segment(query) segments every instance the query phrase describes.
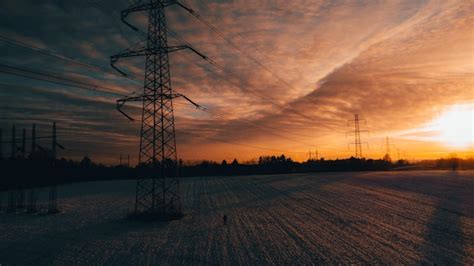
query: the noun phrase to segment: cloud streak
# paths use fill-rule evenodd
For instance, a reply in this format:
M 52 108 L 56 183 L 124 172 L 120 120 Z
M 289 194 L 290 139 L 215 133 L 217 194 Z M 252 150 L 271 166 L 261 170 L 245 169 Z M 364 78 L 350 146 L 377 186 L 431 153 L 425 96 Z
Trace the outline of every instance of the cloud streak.
M 244 55 L 180 9 L 172 6 L 168 11 L 168 25 L 196 48 L 240 77 L 236 80 L 186 51 L 171 55 L 173 85 L 175 90 L 185 94 L 209 109 L 208 113 L 194 109 L 183 102 L 176 102 L 175 111 L 180 158 L 229 159 L 236 157 L 247 160 L 272 151 L 258 148 L 269 147 L 283 151 L 298 159 L 305 159 L 305 150 L 318 148 L 328 158 L 349 156 L 352 152 L 347 149 L 347 122 L 356 112 L 367 120 L 371 135 L 366 137 L 375 147 L 367 151 L 367 156 L 382 157 L 383 153 L 379 146 L 385 136 L 395 136 L 429 122 L 448 106 L 473 101 L 473 18 L 472 5 L 466 1 L 322 1 L 239 1 L 187 1 L 189 6 L 219 28 L 233 44 L 243 50 Z M 31 5 L 16 1 L 6 1 L 4 12 L 9 14 L 0 18 L 0 33 L 14 33 L 14 37 L 80 60 L 104 66 L 108 65 L 108 57 L 137 42 L 141 38 L 119 23 L 118 10 L 127 6 L 118 6 L 112 1 L 97 2 L 109 15 L 90 5 L 43 0 Z M 14 119 L 33 114 L 39 118 L 57 116 L 65 119 L 64 129 L 81 130 L 80 136 L 67 133 L 71 143 L 91 152 L 101 150 L 99 160 L 110 163 L 114 154 L 137 152 L 139 125 L 129 123 L 115 111 L 115 99 L 46 84 L 1 75 L 2 80 L 18 88 L 13 92 L 1 87 L 2 98 L 0 107 L 11 120 L 0 122 L 3 128 L 19 122 Z M 48 69 L 70 77 L 106 85 L 119 92 L 129 92 L 140 88 L 140 83 L 133 83 L 115 76 L 58 61 L 0 42 L 2 61 Z M 428 147 L 435 145 L 437 150 L 444 150 L 437 144 L 426 141 L 411 149 L 409 144 L 419 139 L 394 139 L 398 146 L 415 157 L 426 158 L 432 156 Z M 125 61 L 121 64 L 139 78 L 143 76 L 143 61 Z M 146 16 L 139 14 L 131 19 L 146 28 Z M 81 143 L 94 138 L 92 145 L 74 144 L 74 139 Z M 139 117 L 139 105 L 128 109 Z M 41 87 L 35 90 L 22 90 L 20 86 Z M 23 103 L 21 107 L 11 104 L 10 98 Z M 169 35 L 169 43 L 180 43 Z M 35 10 L 37 14 L 34 19 L 29 17 Z M 253 59 L 266 66 L 261 67 Z

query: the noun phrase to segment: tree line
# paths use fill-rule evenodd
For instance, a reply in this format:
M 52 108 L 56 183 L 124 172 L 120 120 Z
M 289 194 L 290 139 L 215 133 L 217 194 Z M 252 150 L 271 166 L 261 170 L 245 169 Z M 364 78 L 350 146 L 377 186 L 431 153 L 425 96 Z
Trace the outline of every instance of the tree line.
M 178 166 L 179 177 L 220 176 L 229 176 L 263 174 L 277 174 L 346 171 L 378 171 L 424 169 L 474 169 L 474 159 L 465 159 L 453 158 L 434 160 L 429 160 L 413 163 L 403 160 L 393 162 L 386 159 L 364 159 L 351 158 L 331 160 L 320 159 L 297 162 L 284 155 L 277 156 L 261 156 L 253 162 L 240 163 L 235 158 L 231 163 L 224 160 L 220 163 L 213 161 L 204 161 L 191 165 L 185 165 L 181 159 L 178 163 L 167 162 L 171 165 Z M 75 161 L 63 159 L 55 160 L 48 158 L 35 158 L 37 157 L 9 159 L 0 159 L 0 189 L 23 188 L 47 186 L 58 184 L 89 181 L 124 179 L 134 179 L 140 176 L 147 176 L 160 175 L 159 166 L 149 167 L 141 165 L 130 167 L 122 165 L 116 166 L 108 166 L 96 163 L 86 156 L 80 161 Z

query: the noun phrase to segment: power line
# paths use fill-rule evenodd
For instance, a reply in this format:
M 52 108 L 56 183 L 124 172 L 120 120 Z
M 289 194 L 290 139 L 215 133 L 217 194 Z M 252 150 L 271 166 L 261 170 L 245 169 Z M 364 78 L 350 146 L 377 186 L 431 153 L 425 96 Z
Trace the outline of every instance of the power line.
M 203 59 L 216 68 L 222 71 L 226 76 L 238 80 L 246 86 L 235 82 L 228 78 L 223 77 L 226 81 L 242 90 L 246 92 L 254 95 L 264 101 L 281 109 L 286 110 L 299 116 L 309 120 L 315 121 L 315 119 L 282 104 L 278 103 L 271 99 L 253 90 L 247 89 L 247 87 L 252 87 L 258 90 L 255 86 L 242 78 L 236 73 L 219 64 L 213 59 L 207 56 L 203 56 Z M 270 73 L 279 79 L 279 81 L 283 83 L 293 89 L 294 89 L 291 85 L 282 79 L 272 71 L 261 63 L 256 59 L 249 55 L 243 50 L 231 41 L 226 39 L 226 38 L 223 34 L 219 32 L 217 28 L 203 18 L 193 10 L 185 6 L 178 2 L 175 2 L 190 13 L 200 21 L 209 27 L 211 27 L 220 37 L 224 39 L 235 48 L 248 57 L 253 61 Z M 168 27 L 167 28 L 167 32 L 171 34 L 173 37 L 191 47 L 193 46 L 178 34 Z M 139 29 L 134 27 L 135 32 L 140 35 L 146 37 L 146 33 L 145 33 Z M 104 13 L 113 18 L 114 16 L 108 12 Z M 133 5 L 132 1 L 128 1 L 129 3 Z M 142 10 L 141 12 L 143 15 L 144 13 Z M 103 8 L 98 9 L 102 10 Z
M 257 146 L 252 145 L 248 144 L 239 143 L 227 140 L 223 140 L 221 139 L 211 137 L 207 137 L 205 138 L 214 141 L 220 142 L 233 145 L 239 146 L 256 149 L 260 150 L 264 150 L 282 153 L 307 153 L 305 152 L 297 152 L 285 151 L 277 149 L 267 147 Z
M 259 150 L 290 154 L 300 154 L 307 153 L 300 151 L 282 150 L 269 147 L 252 145 L 250 144 L 246 144 L 214 137 L 205 137 L 206 139 L 226 144 Z M 67 154 L 67 153 L 71 154 L 72 153 L 78 154 L 79 158 L 85 154 L 87 155 L 106 156 L 111 155 L 108 153 L 100 153 L 83 149 L 67 148 L 62 151 Z M 91 133 L 87 129 L 79 128 L 73 128 L 69 129 L 65 127 L 62 127 L 61 131 L 66 132 L 70 131 L 75 133 L 82 132 Z M 51 139 L 53 136 L 43 136 L 41 137 L 36 137 L 36 139 Z M 78 141 L 73 139 L 67 140 L 67 136 L 63 136 L 63 141 L 68 142 L 72 141 L 76 142 Z M 201 136 L 200 134 L 192 132 L 188 130 L 186 132 L 192 135 Z M 13 143 L 10 141 L 3 141 L 3 143 Z M 22 138 L 15 138 L 16 142 Z M 26 138 L 26 140 L 31 140 L 31 138 Z M 88 142 L 90 140 L 84 140 L 84 142 Z M 115 143 L 114 141 L 109 143 Z
M 264 126 L 254 122 L 244 119 L 237 120 L 253 127 L 259 128 L 263 130 L 272 135 L 282 138 L 286 139 L 293 142 L 311 146 L 312 144 L 308 144 L 307 142 L 303 142 L 298 140 L 292 139 L 280 134 L 274 132 L 277 131 L 285 131 L 294 135 L 299 135 L 305 137 L 309 137 L 311 138 L 312 136 L 297 134 L 293 133 L 295 132 L 290 132 L 286 130 L 274 127 L 268 126 Z M 207 109 L 202 109 L 202 111 L 206 112 L 214 116 L 219 117 L 226 119 L 228 118 L 224 115 L 220 114 L 218 114 Z
M 125 77 L 133 81 L 139 82 L 137 78 L 131 75 L 125 75 L 127 76 L 120 75 L 104 67 L 91 64 L 74 59 L 58 54 L 46 49 L 23 43 L 10 39 L 4 36 L 0 35 L 0 39 L 11 44 L 19 46 L 33 50 L 51 56 L 74 63 L 84 66 L 103 71 L 108 73 L 112 73 L 116 76 Z M 227 78 L 226 81 L 239 88 L 249 93 L 253 94 L 257 96 L 266 102 L 283 109 L 288 109 L 289 111 L 307 119 L 314 120 L 314 119 L 292 109 L 289 109 L 288 107 L 278 103 L 252 90 L 249 90 L 245 87 Z M 221 65 L 211 58 L 207 57 L 205 59 L 212 65 L 223 72 L 229 77 L 236 79 L 248 85 L 254 86 L 245 81 L 237 74 L 227 69 Z M 188 44 L 190 44 L 175 32 L 170 29 L 167 30 L 178 39 Z M 114 15 L 99 7 L 95 5 L 92 5 L 109 16 L 114 17 Z M 39 80 L 46 81 L 43 79 L 41 79 L 35 78 Z M 65 85 L 67 84 L 61 83 L 59 85 Z M 91 4 L 91 1 L 87 1 Z M 133 94 L 137 92 L 133 92 Z
M 185 9 L 200 22 L 207 27 L 216 34 L 223 40 L 229 44 L 231 46 L 249 59 L 256 64 L 262 68 L 266 71 L 274 76 L 281 82 L 288 86 L 289 88 L 294 89 L 291 84 L 290 84 L 283 79 L 279 76 L 273 71 L 267 67 L 257 59 L 251 55 L 249 54 L 239 46 L 225 36 L 225 34 L 223 33 L 215 26 L 210 22 L 205 19 L 194 10 L 190 8 L 185 8 Z M 259 52 L 260 52 L 254 45 L 253 47 Z
M 107 94 L 115 96 L 124 96 L 114 92 L 111 93 L 112 89 L 105 87 L 100 87 L 96 85 L 87 83 L 80 81 L 69 79 L 35 71 L 27 69 L 16 67 L 0 64 L 0 72 L 2 72 L 14 75 L 40 80 L 59 84 L 78 88 Z M 308 143 L 286 137 L 283 135 L 271 131 L 271 129 L 285 131 L 274 127 L 262 126 L 253 122 L 247 121 L 241 118 L 239 121 L 255 127 L 261 128 L 270 134 L 278 137 L 286 139 L 293 142 L 298 143 L 305 145 L 314 145 Z M 30 75 L 25 75 L 18 73 L 11 72 L 2 70 L 1 67 L 11 68 L 16 71 L 22 71 L 33 74 L 38 75 L 43 75 L 49 78 L 34 77 Z M 58 79 L 90 86 L 91 87 L 86 87 L 60 82 L 48 79 L 50 78 Z M 223 115 L 213 112 L 206 108 L 201 108 L 199 109 L 210 114 L 216 116 L 226 119 L 227 118 Z M 293 132 L 286 131 L 292 134 L 296 134 Z M 102 90 L 98 90 L 97 88 L 102 88 Z M 310 136 L 303 136 L 306 137 L 312 137 Z
M 281 109 L 286 110 L 299 116 L 309 120 L 315 121 L 315 119 L 295 110 L 288 107 L 283 104 L 278 103 L 271 99 L 265 96 L 261 93 L 258 93 L 258 88 L 254 85 L 250 83 L 242 78 L 236 73 L 232 71 L 218 63 L 213 59 L 207 56 L 204 59 L 210 64 L 224 73 L 228 78 L 223 77 L 223 79 L 241 90 L 254 95 L 264 101 Z M 167 30 L 172 36 L 185 43 L 188 45 L 190 44 L 187 41 L 177 33 L 170 29 Z M 257 91 L 248 89 L 248 86 L 257 90 Z M 241 84 L 235 82 L 235 80 L 239 81 Z
M 187 11 L 192 15 L 200 22 L 207 27 L 216 34 L 223 40 L 254 63 L 276 78 L 279 82 L 284 84 L 288 89 L 296 90 L 294 87 L 257 59 L 248 53 L 238 45 L 231 40 L 226 37 L 225 34 L 220 31 L 217 27 L 197 13 L 196 11 L 192 9 L 180 4 Z M 260 51 L 255 45 L 251 46 L 258 52 L 265 56 L 265 54 Z M 242 38 L 242 37 L 239 33 L 239 37 Z
M 215 64 L 213 65 L 220 69 L 224 72 L 229 73 L 225 68 L 214 62 Z M 233 72 L 230 72 L 232 76 L 232 74 L 236 75 L 237 78 L 240 79 L 242 79 Z M 268 99 L 265 100 L 268 101 L 273 104 L 278 104 Z M 50 82 L 52 82 L 49 80 L 45 80 Z M 93 91 L 97 91 L 95 88 Z M 248 91 L 252 93 L 254 91 Z M 63 85 L 66 85 L 62 83 L 60 83 Z M 95 85 L 87 84 L 93 86 Z M 249 123 L 249 122 L 244 121 L 244 122 Z M 52 77 L 55 78 L 59 78 L 57 77 Z M 212 58 L 211 61 L 212 62 L 213 62 Z M 29 77 L 27 78 L 31 78 L 33 77 Z M 283 108 L 287 108 L 285 107 L 283 106 Z M 69 85 L 70 87 L 70 84 L 66 84 Z M 262 97 L 261 95 L 258 96 Z M 241 87 L 238 85 L 237 85 L 237 86 Z M 110 15 L 112 14 L 107 14 Z M 44 79 L 39 79 L 42 80 Z M 282 107 L 281 105 L 280 107 Z
M 47 73 L 29 69 L 3 64 L 0 63 L 0 73 L 2 73 L 43 81 L 57 84 L 91 91 L 116 96 L 124 96 L 116 92 L 115 93 L 113 89 L 102 86 L 81 81 L 70 78 L 67 78 Z
M 120 75 L 110 69 L 103 66 L 93 64 L 76 59 L 66 56 L 60 54 L 48 49 L 39 47 L 34 45 L 23 42 L 6 37 L 7 36 L 0 35 L 0 40 L 13 45 L 20 47 L 29 49 L 33 51 L 59 59 L 66 61 L 92 69 L 102 71 L 106 73 L 111 74 L 118 77 L 125 78 L 138 83 L 138 79 L 134 76 L 130 76 L 132 75 L 126 76 Z
M 194 16 L 200 21 L 209 27 L 211 27 L 218 35 L 247 56 L 251 57 L 251 60 L 254 61 L 269 72 L 276 77 L 283 83 L 293 89 L 290 84 L 286 82 L 257 60 L 249 55 L 243 50 L 231 41 L 226 39 L 224 35 L 218 31 L 216 27 L 211 24 L 191 9 L 185 6 L 178 2 L 175 3 L 180 6 Z M 224 78 L 225 80 L 244 91 L 250 93 L 267 102 L 282 109 L 286 109 L 291 112 L 306 119 L 314 121 L 314 119 L 284 105 L 280 104 L 256 91 L 250 90 L 240 84 L 238 84 L 233 81 Z M 236 79 L 248 86 L 252 87 L 258 90 L 255 86 L 249 83 L 234 72 L 219 64 L 213 59 L 208 56 L 203 56 L 203 59 L 216 68 L 220 70 L 224 73 L 229 77 Z M 191 43 L 187 41 L 177 33 L 168 27 L 167 28 L 167 32 L 171 34 L 175 38 L 181 42 L 184 43 L 190 47 L 192 47 Z M 143 36 L 147 35 L 137 28 L 134 28 L 137 33 Z M 127 1 L 131 4 L 133 4 L 131 1 Z M 144 14 L 143 10 L 141 13 Z
M 255 127 L 261 128 L 270 134 L 278 137 L 286 139 L 293 142 L 298 143 L 305 145 L 314 145 L 308 143 L 292 139 L 271 131 L 271 129 L 283 131 L 286 130 L 279 129 L 274 127 L 264 126 L 259 125 L 259 124 L 242 119 L 239 119 L 239 121 Z M 91 91 L 104 93 L 116 96 L 124 96 L 119 94 L 104 90 L 112 90 L 103 86 L 103 90 L 97 90 L 96 88 L 92 88 L 67 84 L 60 82 L 53 81 L 48 79 L 39 78 L 26 75 L 22 75 L 17 73 L 10 73 L 9 74 L 18 75 L 29 78 L 37 79 L 41 80 L 60 84 L 74 87 L 82 89 L 91 90 Z M 41 75 L 45 75 L 45 74 L 30 70 L 0 64 L 1 67 L 9 67 L 15 70 L 28 71 L 26 72 Z M 201 108 L 199 109 L 210 114 L 214 116 L 220 117 L 225 119 L 228 118 L 223 115 L 213 112 L 206 108 Z M 47 77 L 52 77 L 58 79 L 62 79 L 62 77 L 53 76 L 48 74 Z M 92 87 L 96 85 L 80 82 L 81 84 L 88 85 Z M 75 82 L 79 82 L 74 80 L 66 79 L 68 81 Z M 302 135 L 305 137 L 310 137 L 312 136 Z M 294 134 L 294 132 L 285 131 Z M 2 72 L 1 68 L 0 69 L 0 72 Z

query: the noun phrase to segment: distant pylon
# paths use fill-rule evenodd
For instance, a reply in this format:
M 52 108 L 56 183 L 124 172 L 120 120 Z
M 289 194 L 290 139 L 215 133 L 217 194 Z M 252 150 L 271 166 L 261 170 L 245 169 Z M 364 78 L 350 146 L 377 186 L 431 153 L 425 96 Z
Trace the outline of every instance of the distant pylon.
M 177 152 L 176 148 L 175 127 L 173 108 L 173 99 L 177 97 L 183 97 L 194 105 L 198 106 L 184 95 L 172 93 L 169 60 L 169 53 L 180 50 L 189 49 L 204 59 L 207 58 L 188 45 L 176 46 L 168 46 L 165 8 L 175 4 L 189 11 L 184 5 L 175 0 L 151 0 L 144 2 L 139 2 L 126 9 L 121 11 L 121 17 L 123 22 L 134 30 L 139 30 L 125 19 L 133 12 L 148 12 L 148 33 L 147 43 L 141 47 L 132 47 L 121 53 L 111 57 L 111 66 L 124 75 L 127 75 L 114 65 L 121 58 L 142 56 L 146 58 L 144 89 L 142 95 L 124 98 L 117 101 L 118 110 L 130 119 L 133 119 L 120 109 L 126 102 L 137 101 L 142 102 L 142 110 L 140 148 L 138 162 L 142 169 L 148 169 L 137 178 L 135 209 L 135 214 L 149 214 L 167 217 L 180 217 L 182 213 L 179 189 Z
M 309 155 L 309 159 L 310 161 L 313 160 L 317 160 L 315 161 L 319 160 L 319 154 L 317 148 L 313 153 L 311 149 L 310 148 L 308 155 Z
M 356 113 L 354 121 L 355 127 L 355 148 L 355 157 L 357 158 L 361 158 L 363 157 L 362 152 L 361 140 L 360 135 L 360 131 L 359 118 L 357 114 Z
M 364 123 L 366 123 L 365 119 L 360 119 L 358 114 L 355 114 L 354 119 L 355 120 L 349 120 L 348 124 L 349 123 L 353 122 L 354 124 L 354 131 L 348 133 L 354 134 L 355 143 L 350 143 L 349 146 L 352 144 L 355 145 L 355 158 L 363 158 L 362 150 L 362 146 L 363 142 L 361 141 L 361 137 L 360 133 L 363 132 L 368 132 L 368 130 L 361 130 L 360 127 L 360 121 L 364 121 Z M 366 143 L 365 143 L 365 144 L 369 145 Z
M 386 138 L 386 153 L 385 158 L 387 161 L 391 161 L 390 148 L 390 141 L 388 135 Z

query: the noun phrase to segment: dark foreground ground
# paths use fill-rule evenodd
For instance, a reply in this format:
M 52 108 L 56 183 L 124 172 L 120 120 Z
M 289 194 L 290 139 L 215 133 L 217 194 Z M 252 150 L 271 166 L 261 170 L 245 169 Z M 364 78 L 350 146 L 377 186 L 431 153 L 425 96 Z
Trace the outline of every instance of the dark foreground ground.
M 0 265 L 80 264 L 84 265 L 107 264 L 119 265 L 142 264 L 239 264 L 244 265 L 267 264 L 306 264 L 322 262 L 343 263 L 401 263 L 406 264 L 425 263 L 474 265 L 474 171 L 418 171 L 411 172 L 332 173 L 236 177 L 188 178 L 182 180 L 182 198 L 186 214 L 183 219 L 166 224 L 133 222 L 124 219 L 133 206 L 135 183 L 130 181 L 104 182 L 76 184 L 60 188 L 60 208 L 64 211 L 54 215 L 15 213 L 0 213 Z M 228 215 L 228 225 L 222 225 L 222 214 Z

